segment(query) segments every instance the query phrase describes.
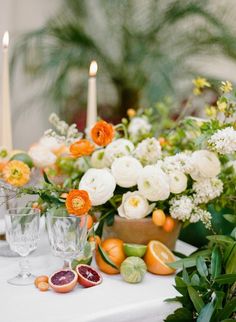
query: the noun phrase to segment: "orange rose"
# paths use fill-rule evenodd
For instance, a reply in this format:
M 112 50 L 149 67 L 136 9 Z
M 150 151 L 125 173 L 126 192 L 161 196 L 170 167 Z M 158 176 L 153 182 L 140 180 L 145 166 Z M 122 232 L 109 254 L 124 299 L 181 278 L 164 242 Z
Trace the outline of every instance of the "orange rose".
M 70 146 L 70 153 L 71 153 L 73 157 L 78 157 L 87 156 L 91 154 L 94 150 L 94 145 L 89 141 L 85 139 L 82 139 L 74 143 Z
M 70 191 L 66 199 L 66 207 L 69 214 L 73 214 L 78 216 L 83 215 L 87 213 L 91 207 L 91 201 L 90 201 L 88 193 L 84 190 L 77 190 L 75 189 Z
M 101 146 L 105 146 L 109 144 L 113 139 L 115 133 L 114 129 L 112 125 L 102 120 L 96 123 L 91 130 L 91 136 L 93 140 L 97 145 Z

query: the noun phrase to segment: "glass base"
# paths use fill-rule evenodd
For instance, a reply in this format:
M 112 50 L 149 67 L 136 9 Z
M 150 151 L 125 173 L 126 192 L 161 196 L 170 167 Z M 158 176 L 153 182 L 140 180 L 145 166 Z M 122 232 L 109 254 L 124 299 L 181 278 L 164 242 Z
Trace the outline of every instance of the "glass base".
M 36 277 L 30 273 L 26 273 L 24 274 L 19 274 L 16 276 L 8 280 L 7 282 L 12 285 L 21 286 L 25 286 L 33 284 Z

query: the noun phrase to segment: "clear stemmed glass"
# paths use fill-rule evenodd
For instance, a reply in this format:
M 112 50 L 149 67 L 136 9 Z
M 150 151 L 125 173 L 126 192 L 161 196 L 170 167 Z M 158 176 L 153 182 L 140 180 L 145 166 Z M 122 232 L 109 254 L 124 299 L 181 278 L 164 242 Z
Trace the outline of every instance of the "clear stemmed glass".
M 11 249 L 23 257 L 19 264 L 21 269 L 18 275 L 8 280 L 8 283 L 15 285 L 28 285 L 34 283 L 35 276 L 30 273 L 29 268 L 29 263 L 26 257 L 29 253 L 36 249 L 39 238 L 40 218 L 40 210 L 31 208 L 23 207 L 25 208 L 12 208 L 7 210 L 9 211 L 5 214 L 6 228 L 6 239 L 9 244 Z
M 83 251 L 87 240 L 87 215 L 77 216 L 72 215 L 66 216 L 58 216 L 48 213 L 46 219 L 47 230 L 51 249 L 55 256 L 61 257 L 64 261 L 64 268 L 71 266 L 71 261 L 76 258 L 78 258 L 83 255 Z

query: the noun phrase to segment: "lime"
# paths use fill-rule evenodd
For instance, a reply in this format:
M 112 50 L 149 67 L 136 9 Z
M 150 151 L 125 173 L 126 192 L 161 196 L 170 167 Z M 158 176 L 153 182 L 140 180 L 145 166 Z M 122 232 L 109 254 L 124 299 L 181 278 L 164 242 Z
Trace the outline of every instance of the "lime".
M 124 243 L 124 251 L 127 257 L 128 256 L 143 257 L 146 251 L 147 247 L 146 245 L 136 244 L 132 244 Z
M 29 166 L 29 168 L 32 168 L 34 166 L 32 158 L 27 154 L 23 152 L 19 153 L 17 153 L 12 156 L 10 160 L 16 160 L 21 161 Z
M 144 261 L 144 260 L 139 257 L 136 257 L 132 256 L 127 258 L 122 262 L 122 263 L 120 267 L 120 273 L 124 280 L 129 283 L 137 283 L 141 282 L 147 270 L 147 267 Z

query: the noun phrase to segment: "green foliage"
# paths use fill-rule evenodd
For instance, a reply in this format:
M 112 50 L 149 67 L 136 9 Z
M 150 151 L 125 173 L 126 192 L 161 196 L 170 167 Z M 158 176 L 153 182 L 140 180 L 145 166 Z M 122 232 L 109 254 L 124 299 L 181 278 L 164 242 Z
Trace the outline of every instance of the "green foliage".
M 86 99 L 87 72 L 90 61 L 95 58 L 99 64 L 99 92 L 103 93 L 106 89 L 107 102 L 104 98 L 102 103 L 109 104 L 117 95 L 117 105 L 121 110 L 121 114 L 125 114 L 127 107 L 137 107 L 140 101 L 145 105 L 153 104 L 167 95 L 175 95 L 179 82 L 197 72 L 188 66 L 188 58 L 194 55 L 220 53 L 234 59 L 236 58 L 235 41 L 235 36 L 228 21 L 224 21 L 225 10 L 213 11 L 209 0 L 174 0 L 170 1 L 154 0 L 142 1 L 108 0 L 64 0 L 63 4 L 59 11 L 41 28 L 23 35 L 16 45 L 12 61 L 14 67 L 16 62 L 22 60 L 25 71 L 34 78 L 46 83 L 46 97 L 51 99 L 62 111 L 66 105 L 70 111 L 77 108 L 77 100 L 83 105 Z
M 208 322 L 232 321 L 235 318 L 236 306 L 236 240 L 226 236 L 218 236 L 214 235 L 208 237 L 210 241 L 208 249 L 198 251 L 193 254 L 174 263 L 170 264 L 171 267 L 180 268 L 182 265 L 182 272 L 179 272 L 175 279 L 175 288 L 181 295 L 176 297 L 170 301 L 180 302 L 183 307 L 177 310 L 166 318 L 165 322 L 176 321 L 187 321 Z

